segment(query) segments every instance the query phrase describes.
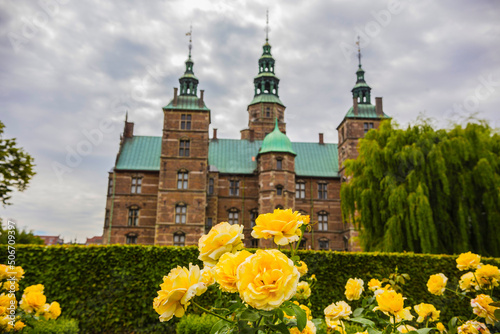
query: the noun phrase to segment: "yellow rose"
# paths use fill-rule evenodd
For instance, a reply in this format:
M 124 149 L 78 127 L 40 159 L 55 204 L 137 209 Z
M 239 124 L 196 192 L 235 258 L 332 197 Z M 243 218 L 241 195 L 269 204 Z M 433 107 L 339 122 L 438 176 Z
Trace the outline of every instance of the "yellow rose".
M 44 286 L 42 284 L 38 284 L 36 285 L 32 285 L 25 288 L 23 294 L 28 294 L 32 292 L 36 292 L 43 293 L 44 289 Z
M 340 301 L 336 303 L 333 303 L 325 308 L 324 311 L 325 316 L 326 320 L 331 322 L 343 319 L 349 319 L 349 315 L 353 314 L 352 313 L 351 307 L 344 301 Z
M 272 310 L 279 307 L 285 301 L 289 300 L 295 295 L 299 278 L 299 274 L 297 269 L 289 258 L 281 252 L 275 249 L 268 250 L 259 250 L 254 254 L 248 257 L 237 269 L 237 287 L 241 297 L 244 302 L 257 309 L 266 310 Z
M 391 286 L 390 284 L 386 284 L 385 286 L 374 291 L 374 296 L 376 296 L 386 291 L 394 291 Z
M 238 292 L 238 289 L 236 285 L 237 279 L 237 270 L 239 265 L 247 258 L 253 254 L 245 250 L 244 250 L 238 252 L 234 254 L 230 253 L 226 253 L 221 256 L 218 262 L 214 268 L 214 276 L 222 291 L 233 293 Z
M 363 288 L 364 283 L 362 279 L 354 278 L 356 279 L 349 278 L 349 279 L 346 284 L 345 288 L 345 292 L 346 298 L 350 301 L 359 299 L 361 295 L 364 290 L 364 286 Z
M 202 236 L 199 240 L 199 250 L 200 254 L 198 258 L 203 261 L 205 266 L 214 266 L 222 255 L 229 252 L 234 253 L 243 248 L 242 238 L 244 240 L 243 229 L 243 225 L 231 225 L 225 221 L 212 227 L 208 234 Z
M 204 267 L 201 271 L 200 273 L 202 278 L 200 280 L 208 286 L 209 286 L 215 283 L 214 272 L 213 274 L 214 267 Z
M 303 261 L 299 261 L 297 266 L 296 264 L 296 266 L 299 272 L 300 276 L 305 276 L 303 275 L 307 274 L 308 270 L 307 264 Z
M 494 311 L 500 308 L 494 306 L 488 305 L 494 302 L 490 296 L 483 294 L 479 294 L 475 299 L 471 299 L 471 305 L 473 309 L 473 313 L 480 317 L 485 318 L 486 323 L 491 325 L 495 324 L 495 322 L 499 320 L 495 318 Z
M 18 291 L 19 289 L 19 283 L 16 281 L 5 281 L 2 287 L 3 290 L 12 291 Z
M 368 283 L 368 286 L 369 290 L 373 291 L 373 292 L 381 288 L 382 284 L 382 282 L 380 280 L 372 278 Z
M 396 329 L 401 333 L 407 333 L 411 331 L 415 331 L 418 330 L 414 327 L 409 325 L 401 325 Z
M 309 220 L 309 216 L 303 216 L 297 211 L 294 212 L 290 209 L 285 210 L 277 209 L 272 213 L 264 214 L 258 216 L 256 223 L 251 234 L 255 238 L 265 238 L 263 239 L 274 238 L 275 244 L 283 246 L 298 241 L 302 233 L 300 229 L 301 225 L 305 223 L 307 224 Z
M 495 287 L 499 285 L 498 281 L 500 280 L 500 271 L 498 267 L 492 265 L 486 264 L 488 265 L 482 265 L 475 271 L 475 275 L 482 289 L 489 289 Z
M 197 265 L 193 266 L 190 262 L 189 269 L 179 266 L 171 270 L 168 276 L 164 276 L 163 282 L 160 286 L 161 290 L 158 291 L 158 296 L 154 299 L 153 306 L 155 310 L 160 316 L 159 318 L 161 322 L 170 320 L 174 315 L 177 317 L 182 317 L 191 300 L 195 295 L 199 296 L 206 291 L 207 285 L 202 280 L 201 271 Z
M 16 321 L 18 322 L 15 322 L 14 326 L 14 330 L 16 331 L 20 331 L 25 327 L 27 326 L 21 321 Z
M 467 273 L 461 276 L 459 283 L 459 287 L 464 291 L 468 292 L 473 291 L 476 285 L 477 285 L 475 280 L 474 273 L 470 272 Z
M 472 320 L 468 320 L 464 325 L 458 327 L 457 330 L 458 334 L 490 334 L 490 332 L 488 328 L 484 324 L 477 321 Z
M 308 282 L 302 281 L 303 282 L 299 282 L 297 288 L 297 292 L 295 296 L 298 299 L 307 299 L 310 297 L 311 293 L 311 289 Z
M 340 320 L 331 320 L 328 318 L 326 318 L 326 323 L 328 327 L 329 328 L 333 330 L 334 332 L 337 331 L 342 334 L 347 334 L 345 330 L 345 327 L 342 321 Z
M 447 331 L 444 325 L 440 322 L 439 321 L 436 325 L 437 330 L 442 334 L 442 333 L 446 333 Z
M 415 307 L 414 308 L 419 317 L 418 316 L 417 322 L 432 321 L 436 321 L 439 319 L 440 311 L 437 311 L 435 307 L 431 304 L 422 303 L 418 305 L 413 306 Z
M 427 283 L 428 291 L 433 294 L 436 295 L 440 296 L 444 293 L 448 278 L 443 274 L 442 273 L 438 274 L 431 275 Z
M 8 278 L 8 274 L 9 268 L 7 265 L 1 264 L 0 265 L 0 281 L 6 278 Z
M 24 277 L 24 273 L 25 273 L 22 267 L 18 266 L 16 267 L 15 267 L 14 271 L 15 273 L 15 277 L 17 281 L 18 279 L 18 281 Z
M 43 307 L 46 302 L 46 296 L 41 292 L 37 291 L 33 291 L 26 294 L 23 294 L 22 299 L 20 303 L 20 307 L 28 313 L 32 313 L 34 311 L 38 311 L 39 309 Z
M 374 311 L 379 310 L 385 314 L 390 316 L 391 323 L 393 321 L 395 316 L 397 322 L 404 320 L 411 320 L 413 317 L 410 312 L 410 307 L 404 308 L 404 299 L 402 295 L 398 293 L 393 290 L 385 290 L 377 295 L 376 299 L 378 306 L 373 309 Z
M 366 330 L 362 332 L 357 332 L 354 334 L 369 334 L 368 331 L 369 330 Z
M 313 322 L 309 320 L 308 320 L 305 328 L 301 331 L 296 327 L 293 327 L 289 329 L 290 334 L 316 334 L 316 328 Z
M 480 263 L 481 256 L 474 254 L 469 251 L 469 252 L 461 254 L 459 256 L 456 261 L 457 263 L 457 268 L 462 271 L 472 269 L 476 269 Z
M 0 317 L 8 312 L 8 307 L 13 303 L 16 307 L 17 309 L 17 301 L 14 294 L 8 293 L 2 293 L 0 296 Z
M 48 310 L 51 315 L 52 319 L 56 319 L 60 316 L 61 312 L 61 308 L 59 303 L 54 301 L 50 305 L 49 310 Z

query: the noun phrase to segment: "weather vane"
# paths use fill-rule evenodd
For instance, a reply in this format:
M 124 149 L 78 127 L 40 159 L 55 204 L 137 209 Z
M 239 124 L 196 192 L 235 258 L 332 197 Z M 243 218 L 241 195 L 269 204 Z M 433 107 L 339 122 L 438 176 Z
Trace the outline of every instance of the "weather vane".
M 269 11 L 267 8 L 266 13 L 266 25 L 265 29 L 266 35 L 266 42 L 268 42 L 268 34 L 270 30 L 269 25 Z
M 186 36 L 189 36 L 189 58 L 191 58 L 192 42 L 192 25 L 190 25 L 190 30 L 187 34 L 186 32 Z
M 361 67 L 361 58 L 360 43 L 360 36 L 358 35 L 356 44 L 358 47 L 358 55 L 359 67 Z

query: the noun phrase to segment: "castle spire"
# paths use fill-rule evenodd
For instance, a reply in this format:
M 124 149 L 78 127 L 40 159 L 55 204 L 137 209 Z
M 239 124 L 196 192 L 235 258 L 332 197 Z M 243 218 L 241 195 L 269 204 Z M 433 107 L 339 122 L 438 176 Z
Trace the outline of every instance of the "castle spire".
M 371 95 L 370 97 L 371 88 L 366 82 L 364 76 L 365 72 L 362 68 L 361 61 L 360 38 L 359 35 L 356 44 L 358 47 L 358 69 L 356 72 L 357 80 L 355 85 L 352 90 L 353 98 L 356 98 L 359 104 L 371 104 Z
M 180 85 L 180 96 L 184 95 L 197 96 L 197 87 L 199 82 L 194 74 L 193 69 L 194 63 L 191 58 L 192 44 L 192 26 L 190 26 L 190 31 L 185 36 L 189 36 L 189 43 L 188 50 L 189 48 L 188 58 L 185 63 L 186 67 L 184 75 L 179 79 Z

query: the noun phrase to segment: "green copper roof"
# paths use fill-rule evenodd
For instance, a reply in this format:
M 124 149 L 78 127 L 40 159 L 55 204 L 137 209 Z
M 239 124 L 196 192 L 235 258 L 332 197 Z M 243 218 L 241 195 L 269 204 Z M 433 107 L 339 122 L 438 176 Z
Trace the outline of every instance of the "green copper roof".
M 270 94 L 261 94 L 254 97 L 254 98 L 249 105 L 251 105 L 259 103 L 276 103 L 281 105 L 284 106 L 284 105 L 281 101 L 276 95 Z
M 292 148 L 291 140 L 283 133 L 279 130 L 277 118 L 274 130 L 265 137 L 262 144 L 259 154 L 267 153 L 272 152 L 277 152 L 290 153 L 296 155 Z
M 259 73 L 255 78 L 266 77 L 273 77 L 278 79 L 278 78 L 274 73 L 270 72 L 261 72 L 263 73 Z
M 365 87 L 370 88 L 370 86 L 365 82 L 359 82 L 361 83 L 356 83 L 354 87 L 353 86 L 353 90 L 359 87 Z
M 161 137 L 143 136 L 135 136 L 131 138 L 126 138 L 122 148 L 115 168 L 119 170 L 136 170 L 159 171 L 160 166 L 161 144 Z
M 185 78 L 189 78 L 198 80 L 198 79 L 194 74 L 188 73 L 183 74 L 180 78 L 180 79 Z
M 206 103 L 204 103 L 202 108 L 199 107 L 199 98 L 196 96 L 189 96 L 183 95 L 185 96 L 178 96 L 178 101 L 176 106 L 173 106 L 173 99 L 170 101 L 168 105 L 163 107 L 163 109 L 184 110 L 209 110 L 205 104 Z
M 354 116 L 354 112 L 353 107 L 350 108 L 345 117 L 348 118 L 390 118 L 389 116 L 384 113 L 382 117 L 381 117 L 376 114 L 376 110 L 374 105 L 370 104 L 358 104 L 358 114 Z
M 253 174 L 257 167 L 257 156 L 263 141 L 254 141 L 230 139 L 218 139 L 209 141 L 209 153 L 208 160 L 211 168 L 227 174 Z M 292 144 L 292 149 L 298 154 L 295 158 L 295 170 L 297 177 L 338 177 L 338 153 L 337 144 L 327 144 L 296 142 Z M 161 137 L 135 136 L 131 138 L 126 138 L 116 165 L 115 170 L 131 170 L 160 171 Z

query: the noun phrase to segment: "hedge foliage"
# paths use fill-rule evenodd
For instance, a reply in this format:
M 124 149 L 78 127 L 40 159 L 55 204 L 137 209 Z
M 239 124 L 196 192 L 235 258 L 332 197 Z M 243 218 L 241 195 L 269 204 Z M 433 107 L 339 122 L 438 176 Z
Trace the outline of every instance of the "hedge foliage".
M 199 250 L 195 247 L 126 246 L 29 246 L 17 245 L 16 250 L 16 265 L 22 266 L 26 272 L 25 277 L 21 282 L 21 289 L 32 284 L 44 283 L 46 299 L 58 301 L 61 305 L 63 317 L 77 319 L 82 333 L 149 333 L 153 332 L 174 333 L 177 320 L 164 323 L 158 322 L 158 316 L 153 309 L 152 303 L 164 275 L 177 265 L 186 266 L 190 263 L 202 265 L 197 258 Z M 431 274 L 443 273 L 450 279 L 448 284 L 455 286 L 461 273 L 456 269 L 455 256 L 443 255 L 426 255 L 407 253 L 390 254 L 386 253 L 354 253 L 310 251 L 300 251 L 299 254 L 309 267 L 309 274 L 315 274 L 318 280 L 310 298 L 314 317 L 322 317 L 324 308 L 331 303 L 340 300 L 344 300 L 344 286 L 349 277 L 362 278 L 366 284 L 370 278 L 385 278 L 397 268 L 400 273 L 408 273 L 412 278 L 404 287 L 404 296 L 408 298 L 404 305 L 414 305 L 418 301 L 432 303 L 442 311 L 441 316 L 446 318 L 459 313 L 469 315 L 471 311 L 467 300 L 457 301 L 450 293 L 446 293 L 444 298 L 431 295 L 427 290 L 426 283 Z M 201 296 L 200 304 L 207 305 L 215 298 L 214 288 L 210 292 Z M 500 259 L 483 259 L 483 263 L 488 263 L 500 266 Z M 1 253 L 7 255 L 7 246 L 0 246 Z M 356 307 L 355 301 L 351 306 Z

